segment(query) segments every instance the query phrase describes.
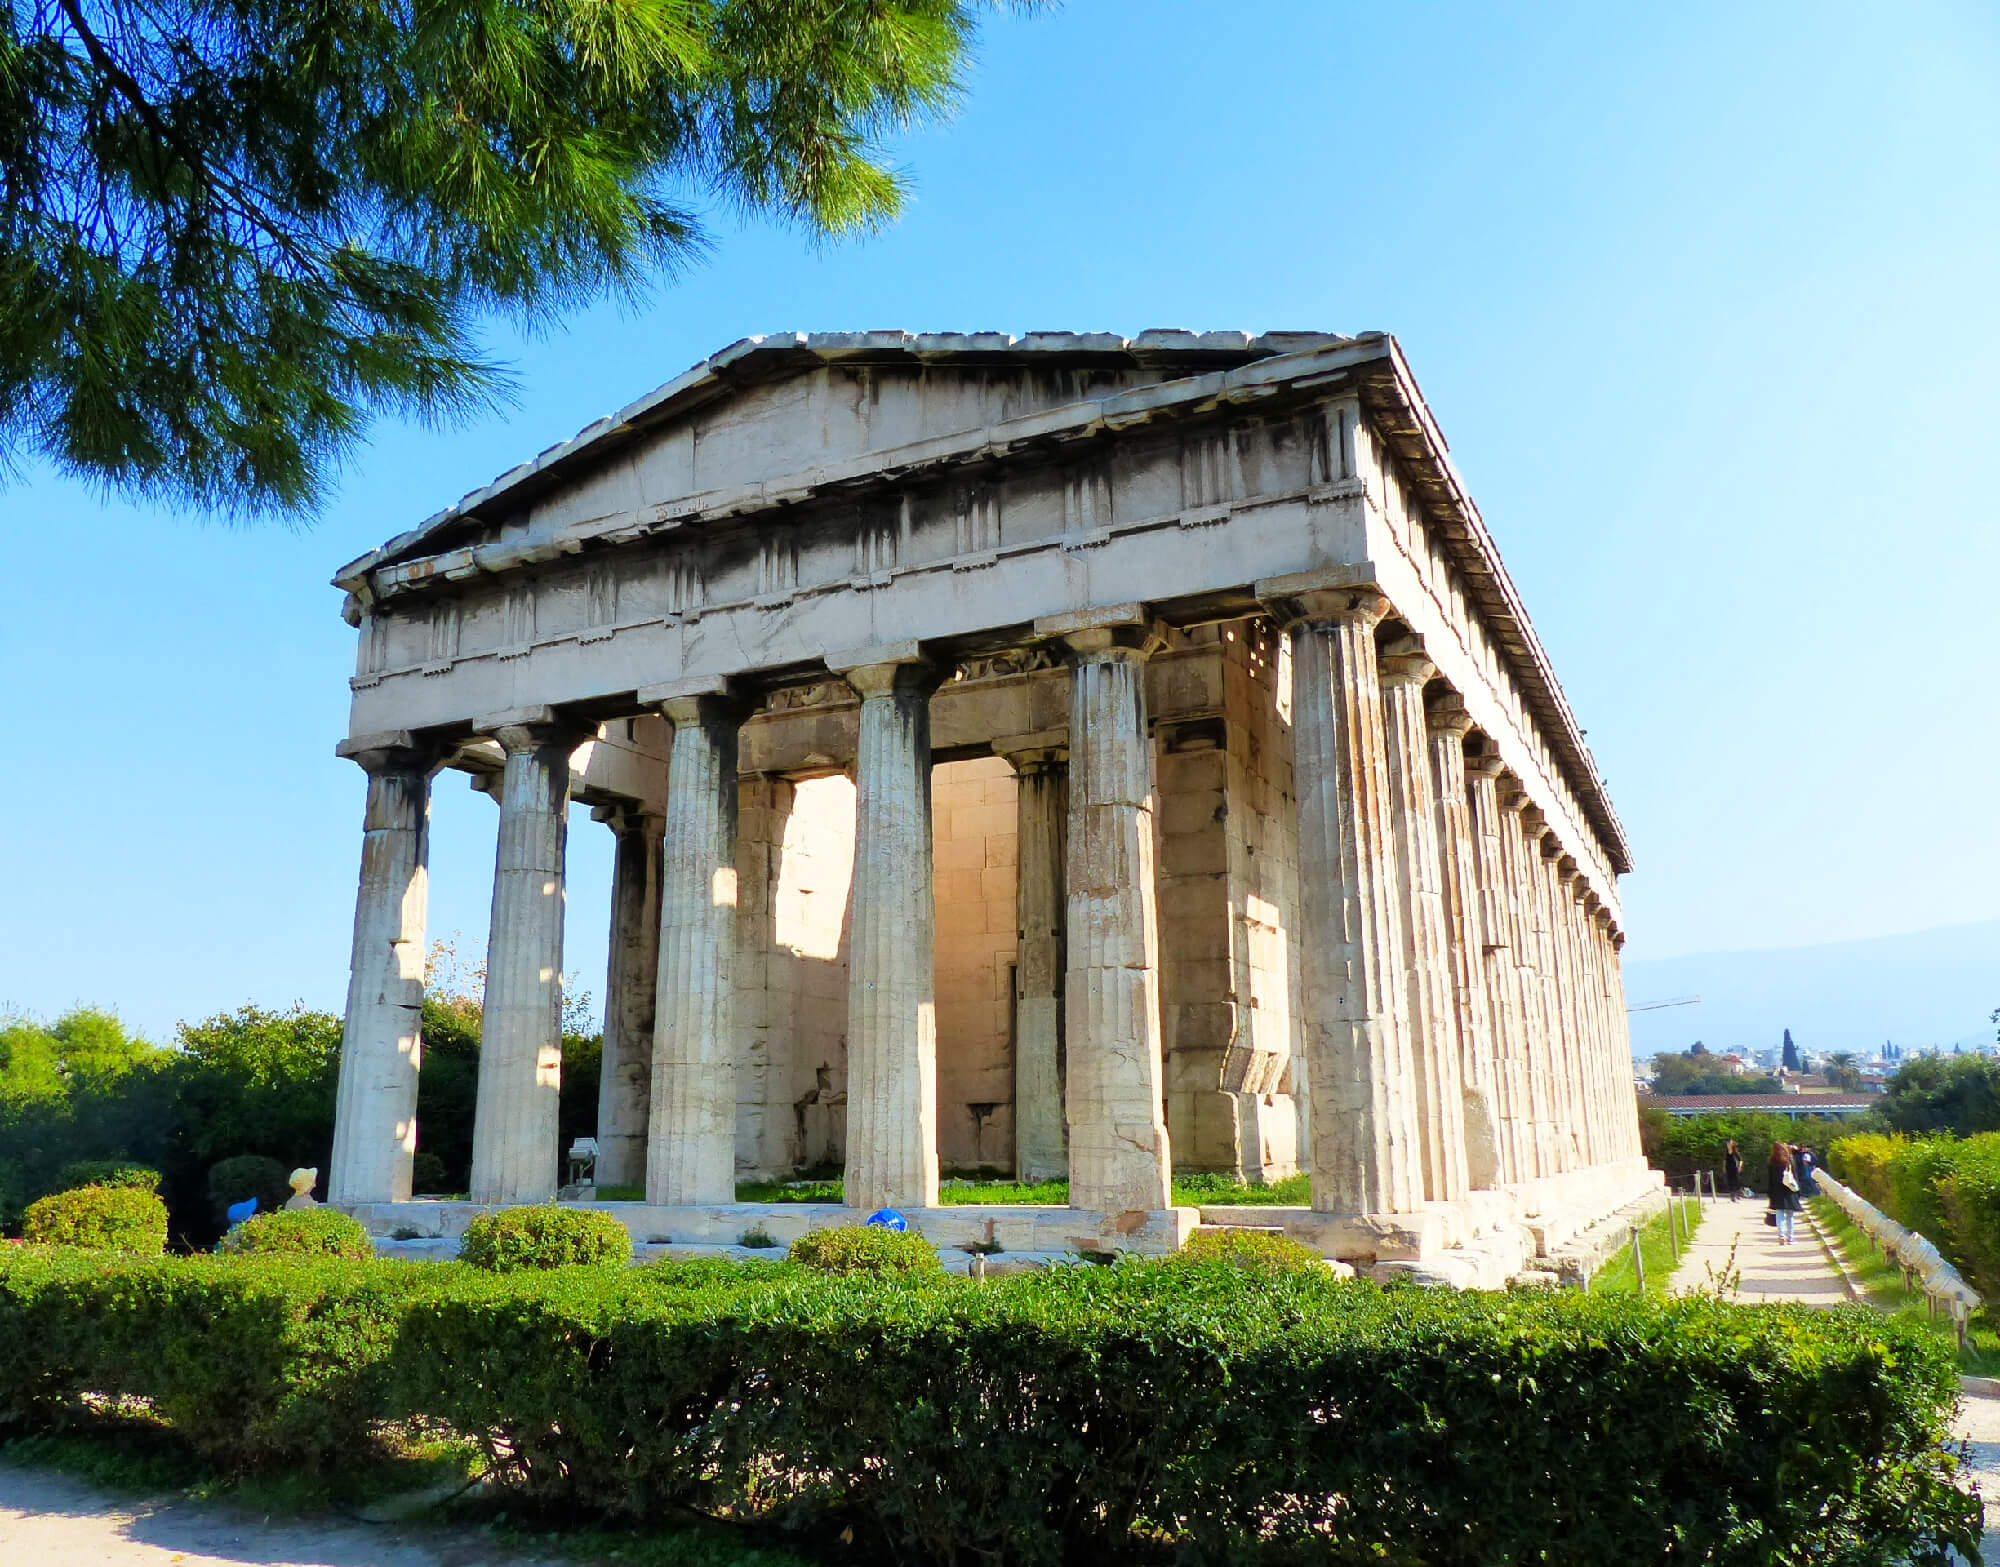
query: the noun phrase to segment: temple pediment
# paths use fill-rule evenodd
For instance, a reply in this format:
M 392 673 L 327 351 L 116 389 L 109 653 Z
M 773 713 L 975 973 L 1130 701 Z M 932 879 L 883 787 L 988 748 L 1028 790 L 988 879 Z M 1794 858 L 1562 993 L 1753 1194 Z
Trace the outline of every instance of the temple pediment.
M 550 549 L 622 525 L 662 523 L 747 500 L 783 497 L 817 480 L 837 483 L 844 474 L 879 474 L 899 457 L 910 465 L 939 460 L 990 433 L 1032 433 L 1036 419 L 1067 409 L 1081 418 L 1048 420 L 1049 433 L 1091 421 L 1087 409 L 1123 401 L 1134 418 L 1155 404 L 1139 393 L 1176 383 L 1184 396 L 1201 396 L 1200 379 L 1287 356 L 1387 339 L 1306 332 L 1273 333 L 1153 331 L 1129 339 L 1110 334 L 794 333 L 744 339 L 503 475 L 336 573 L 335 583 L 352 591 L 385 570 L 496 544 L 545 541 Z

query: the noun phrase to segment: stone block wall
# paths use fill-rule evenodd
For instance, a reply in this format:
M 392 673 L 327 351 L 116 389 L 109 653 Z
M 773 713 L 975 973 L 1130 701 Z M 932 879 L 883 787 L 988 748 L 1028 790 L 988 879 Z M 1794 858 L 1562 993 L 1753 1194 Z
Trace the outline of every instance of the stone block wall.
M 1017 804 L 1015 774 L 1005 759 L 996 757 L 939 764 L 932 772 L 935 901 L 939 1154 L 944 1169 L 1012 1169 L 1014 1161 L 1012 1014 L 1012 974 L 1018 942 L 1016 894 Z
M 742 780 L 739 789 L 739 946 L 736 981 L 738 1048 L 738 1173 L 782 1175 L 801 1167 L 840 1164 L 845 1152 L 848 897 L 854 859 L 856 790 L 844 775 L 798 781 L 762 775 Z

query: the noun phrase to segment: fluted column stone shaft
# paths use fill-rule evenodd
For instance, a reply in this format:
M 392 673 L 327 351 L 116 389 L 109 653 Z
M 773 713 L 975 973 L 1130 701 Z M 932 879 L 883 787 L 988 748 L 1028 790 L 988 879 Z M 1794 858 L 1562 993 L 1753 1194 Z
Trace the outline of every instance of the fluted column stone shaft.
M 658 983 L 653 1036 L 650 1128 L 645 1165 L 647 1201 L 663 1205 L 708 1205 L 734 1201 L 736 1128 L 735 999 L 738 904 L 737 857 L 739 708 L 725 693 L 681 693 L 654 699 L 672 728 L 667 805 L 667 844 L 658 941 Z
M 411 1196 L 421 1038 L 420 1020 L 425 981 L 429 780 L 437 759 L 431 750 L 409 743 L 342 751 L 367 770 L 364 837 L 356 905 L 328 1187 L 329 1201 L 344 1203 L 402 1201 Z
M 572 754 L 589 730 L 553 716 L 504 724 L 492 730 L 507 754 L 499 794 L 500 810 L 473 1137 L 471 1199 L 481 1203 L 531 1203 L 554 1198 L 558 1179 L 565 854 Z
M 1427 713 L 1448 967 L 1455 1004 L 1468 1183 L 1475 1189 L 1491 1189 L 1509 1178 L 1503 1140 L 1503 1101 L 1496 1032 L 1486 983 L 1485 936 L 1465 765 L 1465 742 L 1472 725 L 1461 701 L 1453 694 L 1430 703 Z
M 1558 1152 L 1564 1168 L 1579 1168 L 1584 1163 L 1579 1132 L 1580 1111 L 1576 1095 L 1578 1073 L 1575 1055 L 1575 1034 L 1563 961 L 1559 921 L 1563 899 L 1558 881 L 1555 861 L 1560 854 L 1540 809 L 1532 806 L 1523 814 L 1533 836 L 1529 847 L 1531 876 L 1536 890 L 1553 1075 L 1552 1094 Z
M 1623 1136 L 1623 1158 L 1637 1158 L 1643 1156 L 1642 1136 L 1639 1128 L 1636 1095 L 1631 1086 L 1631 1051 L 1629 1035 L 1629 1021 L 1622 972 L 1622 949 L 1626 938 L 1621 931 L 1610 928 L 1607 932 L 1608 945 L 1609 997 L 1615 1029 L 1615 1044 L 1620 1068 L 1623 1073 L 1619 1123 Z
M 1391 822 L 1395 837 L 1408 1033 L 1412 1058 L 1426 1198 L 1435 1201 L 1455 1201 L 1468 1189 L 1456 1002 L 1452 986 L 1424 687 L 1437 671 L 1430 661 L 1406 639 L 1380 659 Z
M 1538 1176 L 1548 1176 L 1568 1167 L 1559 1156 L 1555 1104 L 1555 1064 L 1544 962 L 1538 864 L 1524 817 L 1528 799 L 1515 782 L 1503 775 L 1502 802 L 1506 820 L 1503 834 L 1517 938 L 1517 973 L 1522 998 L 1529 1083 L 1529 1105 Z
M 1536 1176 L 1533 1120 L 1528 1102 L 1528 1067 L 1519 975 L 1516 968 L 1516 923 L 1511 901 L 1511 880 L 1501 834 L 1506 823 L 1499 803 L 1497 781 L 1501 766 L 1497 757 L 1486 755 L 1466 760 L 1468 810 L 1483 941 L 1482 957 L 1495 1057 L 1503 1179 L 1512 1183 Z
M 596 808 L 592 818 L 605 823 L 615 835 L 605 1012 L 598 1107 L 596 1181 L 599 1186 L 637 1186 L 644 1181 L 651 1086 L 664 823 L 660 814 L 618 804 Z
M 848 1206 L 864 1210 L 936 1206 L 939 1190 L 934 944 L 935 940 L 929 694 L 937 678 L 911 647 L 905 657 L 834 666 L 862 698 L 858 730 L 855 864 L 851 892 L 845 1197 Z
M 1065 634 L 1072 653 L 1068 780 L 1066 970 L 1064 991 L 1071 1206 L 1100 1212 L 1155 1211 L 1168 1206 L 1171 1162 L 1165 1120 L 1156 889 L 1153 744 L 1145 703 L 1144 664 L 1152 642 L 1148 631 L 1130 627 L 1096 627 Z
M 1045 749 L 1010 756 L 1017 773 L 1017 916 L 1015 1067 L 1016 1178 L 1028 1182 L 1066 1178 L 1069 1168 L 1063 1086 L 1066 868 L 1068 773 L 1066 754 Z
M 1313 1207 L 1319 1211 L 1354 1213 L 1412 1212 L 1422 1208 L 1424 1185 L 1401 967 L 1402 937 L 1375 631 L 1389 604 L 1378 593 L 1333 591 L 1308 595 L 1286 619 L 1293 644 L 1295 773 L 1298 793 L 1300 883 L 1303 889 L 1302 1038 L 1311 1104 L 1310 1159 Z
M 1584 1024 L 1590 1063 L 1589 1145 L 1594 1163 L 1614 1158 L 1611 1141 L 1611 1109 L 1609 1091 L 1609 1055 L 1605 1023 L 1602 972 L 1596 960 L 1594 911 L 1598 899 L 1580 875 L 1575 885 L 1576 898 L 1572 916 L 1572 940 L 1583 998 Z

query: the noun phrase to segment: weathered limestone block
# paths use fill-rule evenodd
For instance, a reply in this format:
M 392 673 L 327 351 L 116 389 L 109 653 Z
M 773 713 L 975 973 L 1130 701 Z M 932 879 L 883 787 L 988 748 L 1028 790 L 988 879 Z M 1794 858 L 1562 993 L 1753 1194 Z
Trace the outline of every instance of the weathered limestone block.
M 1298 792 L 1300 878 L 1304 918 L 1302 1035 L 1311 1102 L 1310 1127 L 1314 1210 L 1343 1214 L 1411 1214 L 1424 1202 L 1423 1174 L 1399 955 L 1403 948 L 1374 630 L 1390 606 L 1378 593 L 1362 589 L 1288 591 L 1289 584 L 1259 585 L 1259 597 L 1282 604 L 1293 645 L 1295 767 Z
M 737 736 L 741 710 L 725 691 L 660 694 L 659 710 L 674 725 L 667 804 L 667 855 L 660 916 L 650 1126 L 645 1171 L 647 1201 L 658 1204 L 727 1203 L 734 1197 L 736 1137 L 735 1015 L 738 924 L 737 827 L 738 823 Z
M 1468 1182 L 1474 1189 L 1494 1188 L 1507 1178 L 1501 1145 L 1502 1089 L 1485 979 L 1484 932 L 1463 748 L 1472 723 L 1456 693 L 1430 702 L 1427 708 L 1448 964 L 1456 1007 Z
M 1015 1040 L 1015 1118 L 1017 1179 L 1030 1182 L 1063 1178 L 1069 1172 L 1063 1086 L 1063 985 L 1066 962 L 1064 937 L 1068 799 L 1067 753 L 1042 748 L 1010 755 L 1017 772 L 1017 897 L 1018 931 Z
M 1416 1091 L 1416 1104 L 1426 1199 L 1452 1202 L 1468 1189 L 1456 1005 L 1452 989 L 1424 691 L 1437 670 L 1415 642 L 1403 638 L 1380 661 L 1391 823 L 1396 845 L 1397 888 L 1400 899 L 1401 965 L 1407 989 L 1406 1015 Z
M 850 949 L 846 1201 L 853 1209 L 935 1207 L 939 1189 L 934 964 L 935 930 L 928 695 L 937 677 L 911 645 L 888 657 L 828 658 L 862 697 L 857 762 L 856 840 Z
M 1065 637 L 1073 652 L 1067 861 L 1067 969 L 1064 993 L 1070 1132 L 1071 1202 L 1075 1207 L 1110 1212 L 1162 1210 L 1168 1205 L 1170 1156 L 1163 1112 L 1163 1058 L 1159 992 L 1152 742 L 1146 718 L 1142 667 L 1152 638 L 1144 625 L 1079 628 Z
M 564 870 L 572 753 L 592 730 L 540 709 L 482 724 L 505 748 L 473 1141 L 471 1196 L 475 1202 L 526 1203 L 552 1199 L 557 1188 L 561 1036 Z
M 328 1200 L 337 1202 L 400 1201 L 410 1197 L 421 1042 L 420 1021 L 425 977 L 429 780 L 438 760 L 433 749 L 414 744 L 407 734 L 340 748 L 367 771 L 364 835 L 339 1075 Z
M 650 1107 L 663 848 L 665 821 L 660 814 L 633 806 L 598 806 L 591 814 L 611 828 L 615 838 L 604 1034 L 601 1063 L 595 1179 L 599 1186 L 641 1185 L 645 1178 L 647 1131 Z

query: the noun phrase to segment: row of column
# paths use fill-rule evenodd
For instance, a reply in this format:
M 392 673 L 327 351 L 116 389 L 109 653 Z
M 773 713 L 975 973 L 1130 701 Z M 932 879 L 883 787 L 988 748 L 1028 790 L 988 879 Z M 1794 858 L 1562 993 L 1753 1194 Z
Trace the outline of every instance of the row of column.
M 1028 925 L 1022 935 L 1023 1049 L 1056 1092 L 1037 1094 L 1043 1121 L 1026 1129 L 1041 1165 L 1066 1157 L 1075 1205 L 1113 1211 L 1165 1207 L 1169 1164 L 1163 1115 L 1151 753 L 1140 668 L 1151 644 L 1138 627 L 1087 627 L 1066 636 L 1074 659 L 1068 767 L 1047 756 L 1024 768 Z M 719 684 L 641 693 L 673 726 L 665 817 L 601 812 L 619 834 L 600 1114 L 600 1178 L 608 1183 L 642 1175 L 649 1203 L 720 1204 L 734 1200 L 737 734 L 744 711 Z M 850 921 L 846 1197 L 852 1207 L 935 1205 L 938 1191 L 929 698 L 939 676 L 911 644 L 889 656 L 829 660 L 860 696 L 855 863 Z M 564 856 L 572 751 L 590 731 L 542 711 L 491 728 L 505 753 L 470 1192 L 482 1204 L 545 1200 L 554 1191 L 558 1133 Z M 368 771 L 369 789 L 330 1189 L 336 1202 L 400 1200 L 410 1196 L 422 998 L 429 782 L 441 755 L 408 736 L 345 751 Z
M 1314 1207 L 1335 1212 L 1388 1212 L 1640 1155 L 1614 928 L 1608 913 L 1518 781 L 1485 746 L 1467 756 L 1473 722 L 1413 637 L 1378 650 L 1376 629 L 1391 607 L 1374 589 L 1344 589 L 1293 596 L 1295 767 L 1299 784 L 1302 885 L 1332 892 L 1306 898 L 1304 1029 Z
M 1304 921 L 1302 1037 L 1315 1208 L 1383 1214 L 1639 1154 L 1611 919 L 1515 778 L 1469 737 L 1473 723 L 1413 638 L 1376 650 L 1381 594 L 1347 589 L 1288 599 Z M 1067 751 L 1020 754 L 1019 1149 L 1024 1178 L 1069 1173 L 1073 1206 L 1111 1212 L 1165 1207 L 1171 1166 L 1163 1109 L 1152 745 L 1142 674 L 1155 640 L 1140 613 L 1119 624 L 1050 627 L 1072 660 Z M 642 691 L 673 728 L 665 816 L 600 810 L 618 836 L 600 1118 L 600 1181 L 642 1182 L 653 1204 L 713 1204 L 733 1201 L 738 704 L 722 682 Z M 849 945 L 847 1201 L 858 1208 L 934 1205 L 938 1189 L 929 704 L 937 673 L 912 644 L 827 660 L 859 695 L 856 843 Z M 475 1202 L 540 1201 L 554 1192 L 559 1094 L 564 852 L 572 752 L 590 730 L 541 710 L 491 728 L 505 751 L 471 1184 Z M 422 1001 L 428 780 L 440 757 L 407 735 L 350 751 L 370 778 L 331 1187 L 334 1201 L 389 1201 L 409 1196 Z

